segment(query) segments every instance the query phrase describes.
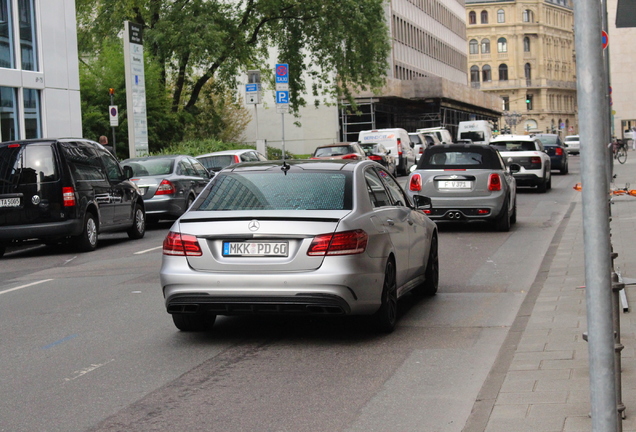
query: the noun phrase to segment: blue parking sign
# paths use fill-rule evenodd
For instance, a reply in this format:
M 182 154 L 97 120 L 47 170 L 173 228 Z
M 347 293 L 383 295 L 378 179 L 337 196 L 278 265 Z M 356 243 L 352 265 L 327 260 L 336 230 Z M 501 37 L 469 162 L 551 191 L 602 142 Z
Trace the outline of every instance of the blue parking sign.
M 288 104 L 289 102 L 289 91 L 276 91 L 276 103 L 279 104 Z

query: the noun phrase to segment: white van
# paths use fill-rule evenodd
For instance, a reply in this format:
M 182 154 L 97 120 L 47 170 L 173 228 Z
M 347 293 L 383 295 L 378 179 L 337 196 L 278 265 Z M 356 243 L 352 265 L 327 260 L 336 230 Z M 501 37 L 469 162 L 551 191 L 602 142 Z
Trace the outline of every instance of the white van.
M 401 128 L 391 128 L 389 129 L 383 129 L 360 131 L 358 140 L 361 144 L 370 143 L 382 143 L 391 153 L 396 159 L 397 175 L 407 175 L 411 166 L 415 164 L 415 154 L 408 134 L 406 130 Z
M 434 133 L 437 137 L 441 144 L 452 144 L 453 140 L 452 136 L 448 130 L 442 127 L 434 127 L 432 128 L 425 128 L 417 129 L 417 132 L 424 133 Z
M 491 123 L 486 120 L 475 120 L 473 121 L 469 121 L 459 122 L 458 127 L 457 138 L 458 140 L 467 139 L 471 140 L 475 144 L 483 144 L 488 145 L 492 137 L 492 130 Z

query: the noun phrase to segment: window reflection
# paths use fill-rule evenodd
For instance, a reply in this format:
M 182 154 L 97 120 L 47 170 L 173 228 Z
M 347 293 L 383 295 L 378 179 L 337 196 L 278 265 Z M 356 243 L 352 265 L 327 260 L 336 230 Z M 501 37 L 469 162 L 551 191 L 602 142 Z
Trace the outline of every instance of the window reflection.
M 18 3 L 19 21 L 20 27 L 20 47 L 22 66 L 21 64 L 23 70 L 27 70 L 34 71 L 38 70 L 36 51 L 35 17 L 33 0 L 19 0 Z
M 13 37 L 11 14 L 11 0 L 0 0 L 0 67 L 7 68 L 14 68 Z
M 33 89 L 24 89 L 24 106 L 25 128 L 25 138 L 28 139 L 41 137 L 41 121 L 40 98 L 40 91 Z
M 17 90 L 9 87 L 0 87 L 0 137 L 2 141 L 6 141 L 19 139 L 18 117 L 17 110 Z

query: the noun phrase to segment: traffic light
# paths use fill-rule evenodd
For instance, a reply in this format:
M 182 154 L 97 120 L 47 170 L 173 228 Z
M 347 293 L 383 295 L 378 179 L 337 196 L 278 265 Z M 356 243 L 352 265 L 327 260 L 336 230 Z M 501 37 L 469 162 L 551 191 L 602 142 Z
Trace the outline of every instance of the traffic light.
M 532 110 L 532 95 L 527 93 L 525 103 L 526 101 L 527 110 Z

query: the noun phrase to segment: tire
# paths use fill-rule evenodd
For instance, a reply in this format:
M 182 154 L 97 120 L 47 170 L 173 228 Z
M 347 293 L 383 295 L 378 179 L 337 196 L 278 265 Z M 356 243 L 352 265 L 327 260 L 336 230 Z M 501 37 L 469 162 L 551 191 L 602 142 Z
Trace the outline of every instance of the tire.
M 216 319 L 216 315 L 210 314 L 172 314 L 174 324 L 180 331 L 189 332 L 198 332 L 210 329 L 213 325 Z
M 4 244 L 0 244 L 0 259 L 3 256 L 6 251 L 6 246 Z
M 396 273 L 395 264 L 390 258 L 387 262 L 385 269 L 385 275 L 383 284 L 383 288 L 381 296 L 381 305 L 378 311 L 374 314 L 373 319 L 376 330 L 382 333 L 389 333 L 394 330 L 397 320 L 397 296 Z
M 87 212 L 85 218 L 83 226 L 83 230 L 81 234 L 74 238 L 75 247 L 82 252 L 87 252 L 94 251 L 96 248 L 98 240 L 98 231 L 97 224 L 95 216 L 91 212 Z
M 537 186 L 537 191 L 540 193 L 545 193 L 547 190 L 547 180 L 544 178 Z
M 516 198 L 515 201 L 513 205 L 513 210 L 512 214 L 510 218 L 510 223 L 512 224 L 516 224 L 517 220 L 517 207 Z
M 144 237 L 145 233 L 145 228 L 146 222 L 145 213 L 141 205 L 137 203 L 135 206 L 133 221 L 132 226 L 126 231 L 130 239 L 140 239 Z
M 552 179 L 551 177 L 551 173 L 549 173 L 549 179 L 547 181 L 546 189 L 549 190 L 551 190 L 552 186 L 551 179 Z
M 617 159 L 619 162 L 619 163 L 623 164 L 626 162 L 627 158 L 627 153 L 624 149 L 620 149 L 617 154 Z
M 568 173 L 568 166 L 566 162 L 561 168 L 559 172 L 560 172 L 561 175 L 564 175 Z
M 495 230 L 502 232 L 508 232 L 511 227 L 511 218 L 509 214 L 509 209 L 508 198 L 506 198 L 504 205 L 500 214 L 495 222 Z
M 435 233 L 431 241 L 429 255 L 427 261 L 427 265 L 425 273 L 425 280 L 418 288 L 418 292 L 426 296 L 433 296 L 438 292 L 439 278 L 439 265 L 438 242 L 438 238 Z

